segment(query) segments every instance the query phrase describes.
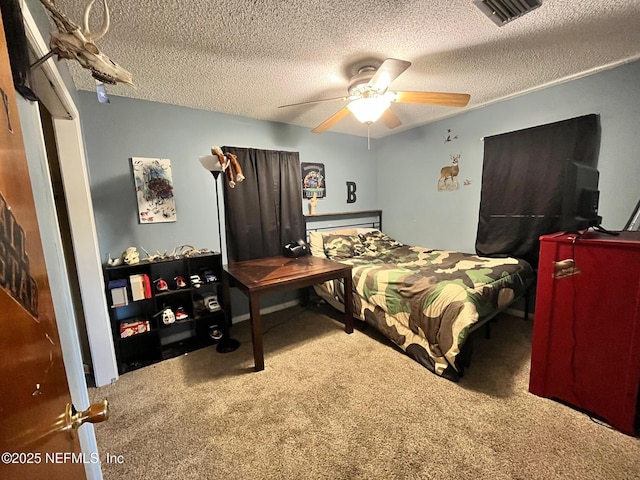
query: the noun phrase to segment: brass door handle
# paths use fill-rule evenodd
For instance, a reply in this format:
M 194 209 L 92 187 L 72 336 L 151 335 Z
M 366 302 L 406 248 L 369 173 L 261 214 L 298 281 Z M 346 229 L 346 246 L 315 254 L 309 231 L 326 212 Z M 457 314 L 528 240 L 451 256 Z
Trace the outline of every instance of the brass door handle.
M 87 422 L 92 423 L 99 423 L 107 420 L 109 416 L 109 407 L 108 400 L 104 399 L 103 401 L 91 404 L 89 408 L 79 413 L 72 404 L 67 404 L 65 419 L 65 430 L 76 430 L 83 424 Z

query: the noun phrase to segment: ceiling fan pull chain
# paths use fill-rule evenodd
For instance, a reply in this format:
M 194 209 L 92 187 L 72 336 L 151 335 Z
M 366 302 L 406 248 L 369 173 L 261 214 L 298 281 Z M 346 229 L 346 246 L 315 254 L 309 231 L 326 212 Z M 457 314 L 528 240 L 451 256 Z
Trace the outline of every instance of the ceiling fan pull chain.
M 368 123 L 367 126 L 367 140 L 368 150 L 370 150 L 370 123 Z

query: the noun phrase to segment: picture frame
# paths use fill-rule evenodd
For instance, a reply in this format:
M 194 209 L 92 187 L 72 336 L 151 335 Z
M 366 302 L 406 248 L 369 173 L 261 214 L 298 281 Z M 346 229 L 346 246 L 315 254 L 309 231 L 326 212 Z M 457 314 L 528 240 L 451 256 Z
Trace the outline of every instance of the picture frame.
M 324 164 L 316 163 L 301 163 L 301 168 L 302 190 L 304 199 L 310 199 L 314 197 L 314 193 L 316 198 L 325 198 L 326 194 L 325 173 L 325 169 Z
M 132 157 L 131 161 L 138 205 L 138 219 L 140 224 L 176 222 L 176 212 L 170 159 Z

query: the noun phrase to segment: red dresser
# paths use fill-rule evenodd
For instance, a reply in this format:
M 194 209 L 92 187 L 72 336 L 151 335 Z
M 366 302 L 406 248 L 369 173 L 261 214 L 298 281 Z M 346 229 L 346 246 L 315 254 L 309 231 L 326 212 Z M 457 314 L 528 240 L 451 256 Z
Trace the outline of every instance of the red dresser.
M 629 435 L 638 433 L 640 373 L 640 232 L 623 232 L 618 236 L 589 231 L 582 236 L 559 234 L 543 236 L 541 240 L 529 389 L 531 393 L 548 398 L 558 399 L 604 420 L 613 427 Z

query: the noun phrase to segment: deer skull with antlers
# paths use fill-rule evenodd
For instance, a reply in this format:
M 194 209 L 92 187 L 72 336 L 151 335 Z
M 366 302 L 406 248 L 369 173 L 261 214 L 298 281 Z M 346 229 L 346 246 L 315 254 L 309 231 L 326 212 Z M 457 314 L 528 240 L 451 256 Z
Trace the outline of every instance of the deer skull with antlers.
M 91 71 L 93 78 L 108 84 L 124 83 L 133 86 L 132 77 L 129 72 L 114 62 L 97 48 L 94 42 L 106 34 L 110 25 L 109 11 L 105 0 L 103 0 L 104 10 L 103 22 L 98 31 L 92 33 L 89 29 L 89 16 L 95 0 L 91 0 L 85 9 L 82 29 L 65 15 L 49 0 L 41 0 L 41 2 L 51 15 L 59 31 L 51 33 L 50 45 L 51 51 L 58 56 L 58 60 L 61 58 L 77 60 L 83 67 Z

